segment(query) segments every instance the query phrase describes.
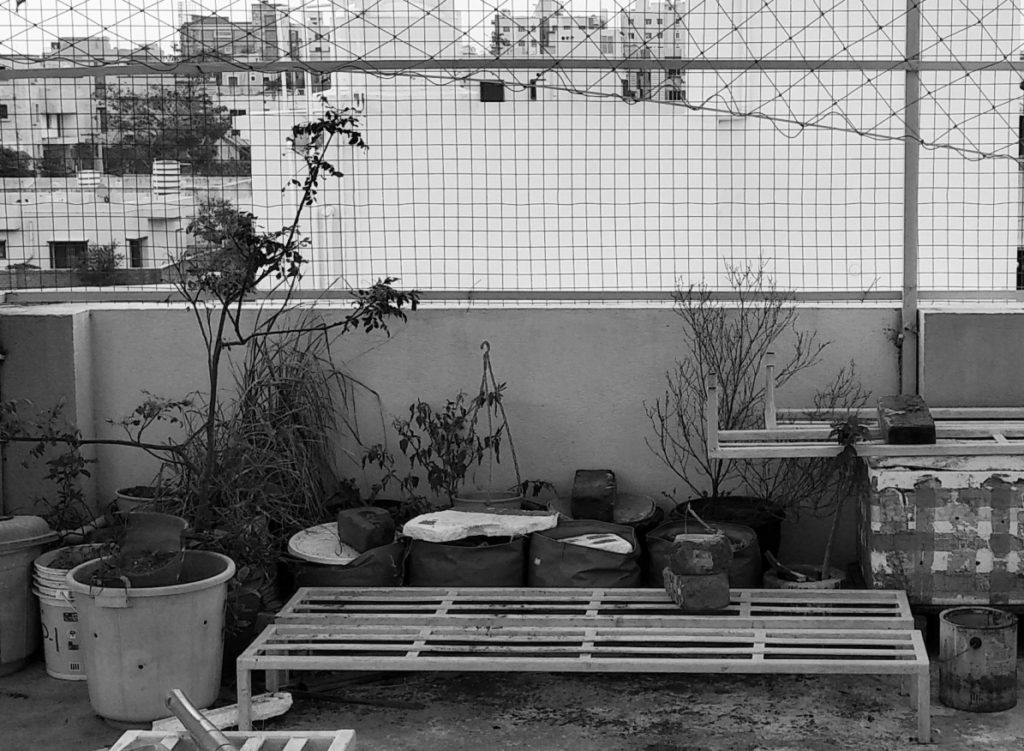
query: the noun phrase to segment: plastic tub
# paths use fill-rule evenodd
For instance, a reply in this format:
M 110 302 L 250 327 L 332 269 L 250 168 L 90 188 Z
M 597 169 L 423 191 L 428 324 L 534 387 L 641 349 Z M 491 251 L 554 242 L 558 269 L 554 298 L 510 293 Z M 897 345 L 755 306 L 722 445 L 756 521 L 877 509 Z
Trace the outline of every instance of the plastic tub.
M 0 675 L 10 674 L 22 668 L 39 648 L 41 640 L 40 617 L 39 608 L 32 590 L 33 562 L 57 537 L 42 518 L 35 516 L 0 516 L 0 604 Z

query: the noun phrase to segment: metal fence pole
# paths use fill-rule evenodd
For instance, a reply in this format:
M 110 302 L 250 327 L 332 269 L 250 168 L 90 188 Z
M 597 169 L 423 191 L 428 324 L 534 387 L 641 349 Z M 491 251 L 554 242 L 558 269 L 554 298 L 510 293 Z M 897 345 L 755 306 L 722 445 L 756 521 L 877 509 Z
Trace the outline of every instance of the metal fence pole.
M 918 258 L 919 202 L 920 118 L 920 72 L 918 67 L 921 49 L 921 0 L 907 0 L 906 37 L 904 167 L 904 221 L 902 306 L 901 317 L 901 358 L 900 393 L 916 394 L 918 390 L 917 367 L 918 359 Z

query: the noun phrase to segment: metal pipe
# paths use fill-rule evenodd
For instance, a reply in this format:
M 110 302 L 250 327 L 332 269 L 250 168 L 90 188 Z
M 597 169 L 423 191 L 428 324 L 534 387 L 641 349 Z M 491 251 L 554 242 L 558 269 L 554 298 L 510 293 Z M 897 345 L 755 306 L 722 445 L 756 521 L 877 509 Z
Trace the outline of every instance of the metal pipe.
M 187 730 L 192 737 L 200 751 L 238 751 L 237 747 L 232 744 L 221 731 L 192 704 L 181 690 L 175 688 L 169 692 L 165 702 L 167 706 Z
M 901 358 L 900 393 L 917 394 L 918 296 L 919 209 L 920 129 L 920 71 L 917 66 L 921 51 L 920 37 L 921 21 L 920 0 L 907 0 L 906 38 L 904 173 L 903 297 L 902 301 L 900 343 Z

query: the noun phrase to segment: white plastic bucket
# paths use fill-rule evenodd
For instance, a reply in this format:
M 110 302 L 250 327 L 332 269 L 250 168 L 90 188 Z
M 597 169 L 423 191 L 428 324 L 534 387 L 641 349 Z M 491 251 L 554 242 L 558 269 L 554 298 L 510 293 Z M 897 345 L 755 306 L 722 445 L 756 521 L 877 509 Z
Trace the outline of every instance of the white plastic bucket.
M 69 600 L 69 593 L 65 590 L 61 599 L 53 599 L 36 590 L 40 605 L 40 614 L 46 674 L 54 678 L 66 680 L 85 680 L 87 676 L 79 641 L 78 613 Z

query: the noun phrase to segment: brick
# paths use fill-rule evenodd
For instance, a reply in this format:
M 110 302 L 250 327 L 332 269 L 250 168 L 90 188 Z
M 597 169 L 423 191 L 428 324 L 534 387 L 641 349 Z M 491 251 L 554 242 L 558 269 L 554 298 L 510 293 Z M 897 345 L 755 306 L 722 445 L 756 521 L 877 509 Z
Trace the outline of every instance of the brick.
M 919 395 L 906 394 L 881 397 L 878 401 L 878 411 L 879 427 L 886 443 L 902 445 L 913 444 L 934 444 L 936 440 L 935 423 L 925 402 Z
M 338 534 L 340 541 L 361 552 L 393 543 L 395 536 L 395 527 L 394 520 L 386 509 L 368 506 L 359 508 L 342 510 L 337 515 Z
M 727 572 L 702 576 L 678 575 L 666 567 L 663 571 L 665 588 L 674 602 L 684 610 L 690 612 L 722 609 L 728 606 L 730 601 L 730 594 Z
M 668 558 L 668 566 L 676 575 L 705 575 L 721 573 L 727 573 L 734 557 L 731 543 L 722 532 L 718 534 L 689 534 L 679 535 L 674 539 Z

